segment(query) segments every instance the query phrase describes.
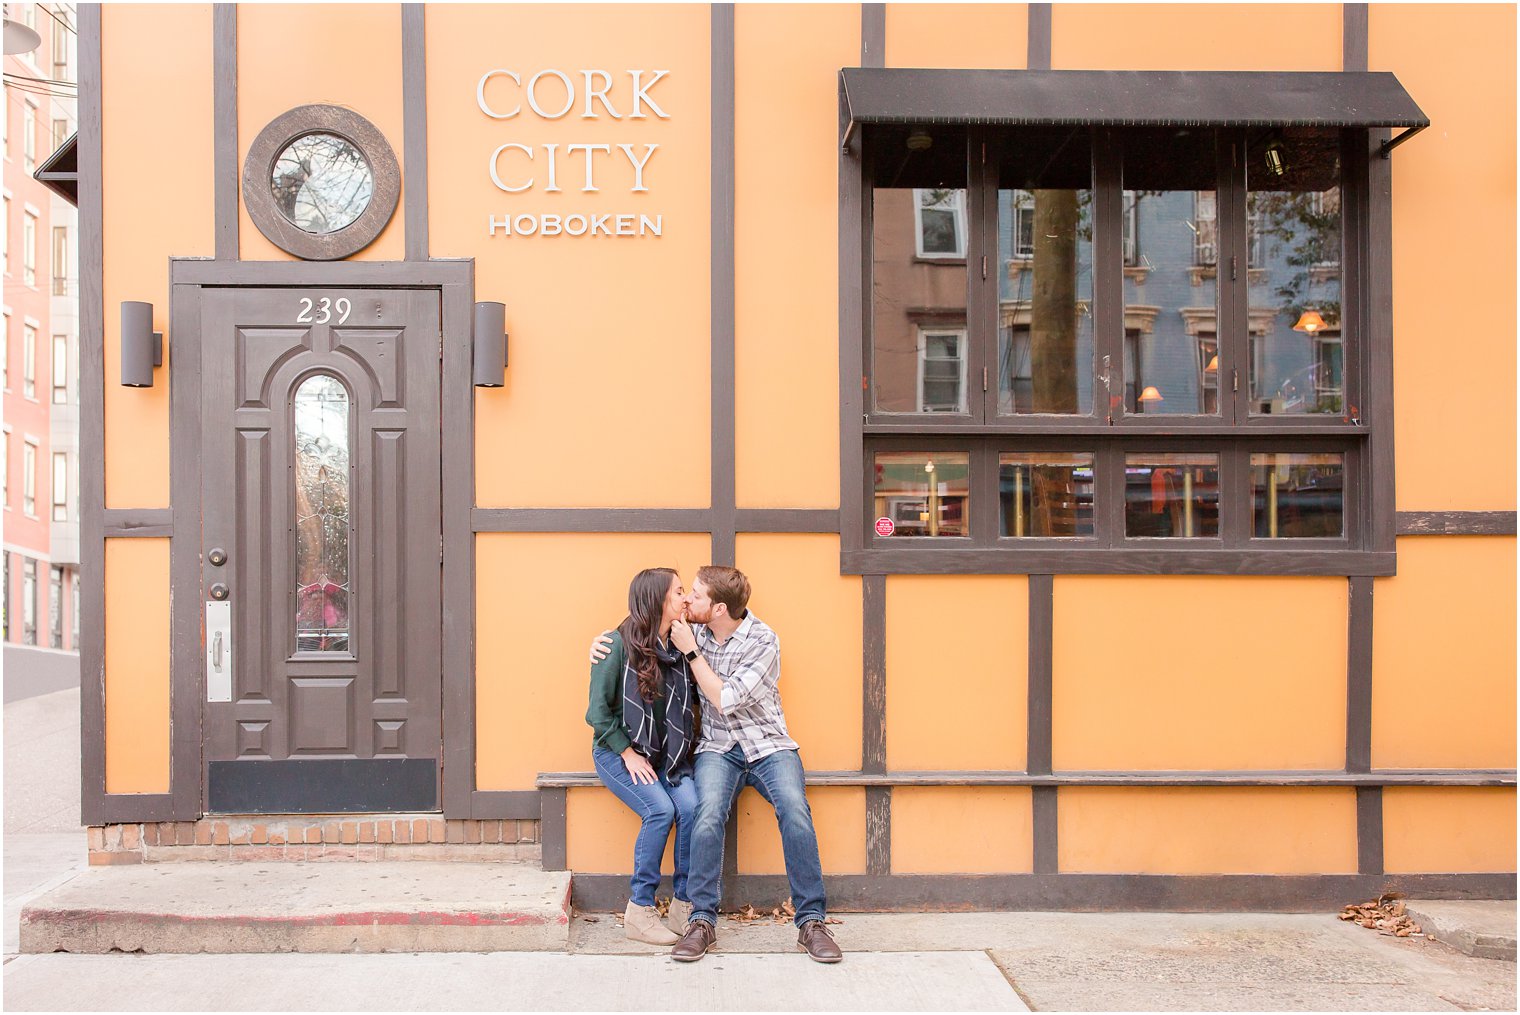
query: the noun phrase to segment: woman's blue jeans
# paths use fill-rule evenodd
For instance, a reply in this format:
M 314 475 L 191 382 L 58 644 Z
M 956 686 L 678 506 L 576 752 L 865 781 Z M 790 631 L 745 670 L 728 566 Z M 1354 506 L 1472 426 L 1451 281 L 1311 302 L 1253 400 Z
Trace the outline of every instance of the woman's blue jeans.
M 661 865 L 672 824 L 676 825 L 674 887 L 675 898 L 688 901 L 687 880 L 690 863 L 691 835 L 697 804 L 697 792 L 694 778 L 690 777 L 673 786 L 661 772 L 658 782 L 635 784 L 619 754 L 598 746 L 593 748 L 593 760 L 596 771 L 604 785 L 641 818 L 642 825 L 634 844 L 634 868 L 630 883 L 631 898 L 635 905 L 653 906 L 661 874 Z

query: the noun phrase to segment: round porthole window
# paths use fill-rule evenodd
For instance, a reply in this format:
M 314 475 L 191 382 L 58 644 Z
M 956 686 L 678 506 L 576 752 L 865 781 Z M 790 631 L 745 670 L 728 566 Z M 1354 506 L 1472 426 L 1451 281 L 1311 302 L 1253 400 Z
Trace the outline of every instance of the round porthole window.
M 362 153 L 347 139 L 334 134 L 316 133 L 297 138 L 284 148 L 276 158 L 271 180 L 271 188 L 278 207 L 287 220 L 306 232 L 318 235 L 334 233 L 347 227 L 360 217 L 373 196 L 373 174 Z
M 354 111 L 335 106 L 309 105 L 290 110 L 267 125 L 251 145 L 243 170 L 242 190 L 245 204 L 256 227 L 275 245 L 303 259 L 330 260 L 343 258 L 367 246 L 380 234 L 394 212 L 399 195 L 401 174 L 393 151 L 375 126 Z

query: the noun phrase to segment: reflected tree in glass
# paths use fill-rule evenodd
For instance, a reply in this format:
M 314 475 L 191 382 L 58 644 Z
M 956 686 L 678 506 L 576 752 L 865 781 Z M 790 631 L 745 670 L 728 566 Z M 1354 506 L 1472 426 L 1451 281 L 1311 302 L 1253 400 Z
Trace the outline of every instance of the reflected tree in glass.
M 286 218 L 303 231 L 320 235 L 338 231 L 353 223 L 369 204 L 373 191 L 373 178 L 369 165 L 356 147 L 345 139 L 331 134 L 315 133 L 295 139 L 278 156 L 272 171 L 271 188 L 278 207 Z
M 337 378 L 320 373 L 302 382 L 294 398 L 294 463 L 296 532 L 295 591 L 296 650 L 306 652 L 349 651 L 350 534 L 349 397 Z

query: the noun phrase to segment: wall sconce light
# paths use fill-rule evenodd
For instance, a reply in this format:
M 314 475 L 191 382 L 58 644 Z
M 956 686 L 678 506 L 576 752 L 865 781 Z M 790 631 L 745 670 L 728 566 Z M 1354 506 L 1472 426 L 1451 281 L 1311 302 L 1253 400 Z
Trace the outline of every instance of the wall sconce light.
M 906 147 L 911 151 L 922 151 L 930 149 L 933 144 L 933 138 L 929 133 L 921 128 L 911 131 L 906 140 Z
M 504 385 L 504 376 L 507 363 L 507 336 L 505 328 L 505 304 L 498 302 L 477 302 L 474 306 L 473 335 L 473 384 L 478 387 L 500 387 Z
M 120 341 L 121 363 L 120 384 L 129 387 L 152 387 L 154 382 L 153 370 L 163 363 L 163 334 L 153 330 L 153 304 L 145 302 L 125 301 L 121 303 L 121 326 Z

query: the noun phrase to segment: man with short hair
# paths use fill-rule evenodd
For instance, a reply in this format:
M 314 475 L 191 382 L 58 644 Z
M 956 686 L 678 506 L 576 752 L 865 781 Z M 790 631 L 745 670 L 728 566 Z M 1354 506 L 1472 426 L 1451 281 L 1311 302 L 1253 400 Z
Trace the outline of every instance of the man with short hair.
M 743 786 L 752 785 L 775 809 L 799 935 L 798 946 L 816 961 L 838 963 L 843 955 L 826 926 L 826 903 L 817 839 L 805 793 L 804 772 L 796 742 L 789 737 L 779 695 L 780 649 L 776 634 L 747 609 L 751 583 L 735 568 L 711 565 L 699 569 L 687 599 L 687 620 L 672 625 L 671 641 L 686 656 L 702 697 L 702 733 L 694 764 L 698 801 L 687 886 L 692 909 L 684 935 L 670 953 L 676 961 L 699 961 L 715 943 L 716 912 L 721 893 L 725 824 Z

